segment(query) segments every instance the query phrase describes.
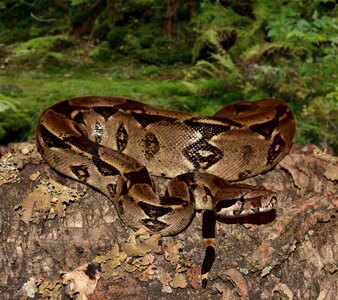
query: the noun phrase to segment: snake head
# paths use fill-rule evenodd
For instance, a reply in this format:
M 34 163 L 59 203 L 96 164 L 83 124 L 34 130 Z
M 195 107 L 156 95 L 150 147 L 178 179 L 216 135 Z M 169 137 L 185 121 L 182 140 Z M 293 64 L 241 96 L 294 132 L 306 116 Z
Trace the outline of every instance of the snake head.
M 214 209 L 217 216 L 228 218 L 235 217 L 239 217 L 254 214 L 260 213 L 272 210 L 275 206 L 277 201 L 277 194 L 274 192 L 266 189 L 262 186 L 257 186 L 255 187 L 247 185 L 241 184 L 235 184 L 228 188 L 220 191 L 215 195 L 215 205 Z

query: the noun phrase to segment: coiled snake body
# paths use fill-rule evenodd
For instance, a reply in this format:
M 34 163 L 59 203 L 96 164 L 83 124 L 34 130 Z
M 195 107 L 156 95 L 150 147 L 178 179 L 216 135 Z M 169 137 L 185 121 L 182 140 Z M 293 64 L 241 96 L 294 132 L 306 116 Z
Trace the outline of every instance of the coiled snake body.
M 239 102 L 226 105 L 212 117 L 201 116 L 159 109 L 125 98 L 96 96 L 70 99 L 56 104 L 43 113 L 37 125 L 36 136 L 38 148 L 43 157 L 54 169 L 67 176 L 96 188 L 104 194 L 113 202 L 120 217 L 126 225 L 136 230 L 142 228 L 154 233 L 159 233 L 164 236 L 177 234 L 188 226 L 196 210 L 203 211 L 203 235 L 206 253 L 202 266 L 202 285 L 206 286 L 208 273 L 215 258 L 215 216 L 230 217 L 262 212 L 272 209 L 276 201 L 276 194 L 260 186 L 256 187 L 240 184 L 230 184 L 225 180 L 232 181 L 241 180 L 270 170 L 289 152 L 295 132 L 295 122 L 290 108 L 281 100 L 269 99 L 252 102 Z M 151 175 L 172 178 L 164 196 L 156 195 Z

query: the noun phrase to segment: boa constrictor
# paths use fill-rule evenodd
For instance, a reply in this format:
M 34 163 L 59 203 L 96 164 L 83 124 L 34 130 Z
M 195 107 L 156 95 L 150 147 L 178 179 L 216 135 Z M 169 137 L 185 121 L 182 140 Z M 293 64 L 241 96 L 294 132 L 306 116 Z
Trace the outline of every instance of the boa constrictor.
M 136 230 L 143 228 L 153 233 L 159 233 L 164 236 L 177 234 L 188 226 L 196 210 L 203 211 L 202 230 L 206 252 L 201 271 L 203 288 L 207 283 L 207 277 L 215 258 L 215 230 L 216 216 L 225 217 L 234 217 L 272 210 L 276 201 L 276 194 L 260 186 L 255 187 L 242 184 L 230 184 L 226 181 L 238 181 L 265 172 L 273 168 L 290 150 L 295 132 L 295 121 L 290 108 L 281 100 L 269 99 L 252 102 L 239 102 L 226 105 L 212 117 L 194 115 L 187 113 L 157 109 L 142 103 L 123 98 L 94 96 L 70 99 L 59 103 L 46 110 L 41 116 L 37 126 L 36 135 L 38 149 L 48 164 L 62 174 L 96 188 L 108 197 L 114 204 L 120 217 L 126 225 Z M 157 195 L 151 176 L 172 178 L 163 196 Z

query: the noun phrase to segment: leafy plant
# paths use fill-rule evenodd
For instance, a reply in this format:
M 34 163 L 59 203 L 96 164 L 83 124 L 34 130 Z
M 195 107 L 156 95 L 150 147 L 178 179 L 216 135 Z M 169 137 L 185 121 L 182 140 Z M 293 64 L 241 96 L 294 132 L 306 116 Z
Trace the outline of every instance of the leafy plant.
M 264 0 L 195 0 L 191 1 L 173 0 L 108 0 L 24 1 L 2 0 L 0 4 L 0 51 L 2 68 L 31 66 L 46 67 L 49 72 L 71 72 L 74 68 L 82 71 L 95 72 L 95 66 L 107 63 L 113 69 L 117 62 L 137 62 L 155 65 L 156 73 L 147 73 L 147 76 L 159 77 L 157 67 L 165 68 L 174 63 L 186 63 L 184 67 L 178 65 L 176 73 L 161 77 L 163 81 L 177 80 L 186 71 L 182 95 L 174 94 L 185 103 L 180 106 L 172 99 L 173 107 L 182 107 L 190 111 L 209 112 L 223 103 L 241 99 L 252 100 L 267 97 L 281 98 L 289 102 L 297 116 L 298 132 L 298 141 L 302 143 L 312 142 L 328 144 L 336 148 L 335 107 L 337 100 L 337 41 L 338 31 L 336 2 L 332 0 L 278 0 L 274 1 Z M 144 75 L 125 65 L 115 78 L 131 80 Z M 94 83 L 101 88 L 90 87 L 88 82 L 76 92 L 81 94 L 93 91 L 105 91 L 98 81 Z M 74 94 L 52 89 L 44 98 L 68 97 Z M 157 98 L 159 94 L 169 98 L 172 93 L 156 88 L 149 98 Z M 144 88 L 144 84 L 129 85 L 128 95 Z M 123 88 L 118 87 L 109 93 L 127 93 Z M 16 95 L 3 94 L 10 97 L 20 98 Z M 188 65 L 192 60 L 193 66 Z
M 0 144 L 5 144 L 8 142 L 15 140 L 21 140 L 27 137 L 27 133 L 28 133 L 31 126 L 31 120 L 29 116 L 25 110 L 19 102 L 9 97 L 0 94 Z M 20 122 L 17 121 L 20 120 Z
M 300 116 L 300 124 L 299 128 L 298 142 L 303 144 L 311 142 L 312 143 L 320 144 L 325 147 L 332 146 L 337 152 L 338 146 L 338 142 L 337 138 L 338 134 L 338 88 L 334 92 L 327 94 L 326 97 L 315 97 L 309 104 L 305 106 Z
M 299 135 L 298 141 L 302 143 L 316 142 L 331 145 L 338 151 L 336 140 L 337 128 L 332 124 L 337 124 L 335 116 L 337 103 L 336 91 L 337 81 L 336 72 L 338 32 L 337 18 L 334 17 L 332 10 L 333 0 L 309 2 L 304 0 L 290 1 L 278 0 L 276 4 L 266 0 L 248 2 L 244 1 L 224 1 L 202 1 L 201 10 L 194 22 L 197 37 L 193 50 L 193 57 L 196 63 L 186 74 L 186 84 L 194 93 L 212 96 L 221 94 L 232 101 L 238 99 L 256 99 L 266 97 L 274 97 L 288 100 L 298 115 Z M 206 84 L 217 81 L 219 85 L 211 84 L 220 91 L 205 89 Z M 313 114 L 321 107 L 322 111 L 315 118 Z M 329 5 L 329 9 L 324 5 Z

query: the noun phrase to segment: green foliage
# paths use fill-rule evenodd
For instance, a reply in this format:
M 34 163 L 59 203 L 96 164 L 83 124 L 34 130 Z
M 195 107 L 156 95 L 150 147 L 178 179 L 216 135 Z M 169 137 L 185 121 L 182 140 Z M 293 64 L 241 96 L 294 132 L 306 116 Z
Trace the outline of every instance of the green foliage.
M 336 110 L 337 104 L 337 42 L 338 31 L 336 2 L 332 0 L 278 0 L 274 1 L 264 0 L 199 0 L 193 1 L 171 0 L 115 0 L 99 1 L 95 0 L 27 1 L 1 0 L 0 5 L 0 64 L 2 68 L 31 66 L 45 67 L 47 71 L 72 73 L 72 69 L 79 70 L 78 77 L 87 72 L 97 73 L 96 65 L 107 64 L 113 69 L 116 62 L 136 62 L 163 66 L 178 63 L 186 63 L 185 67 L 178 66 L 176 73 L 164 78 L 160 77 L 158 67 L 154 66 L 147 68 L 146 75 L 126 66 L 110 76 L 116 80 L 133 80 L 132 84 L 122 82 L 122 86 L 117 88 L 110 80 L 102 86 L 100 81 L 87 82 L 69 80 L 77 88 L 66 90 L 50 86 L 50 93 L 44 93 L 44 98 L 53 100 L 86 93 L 131 94 L 143 93 L 148 76 L 160 81 L 159 88 L 144 92 L 151 98 L 169 97 L 164 106 L 212 114 L 212 109 L 219 108 L 224 102 L 242 99 L 251 100 L 268 97 L 282 98 L 290 103 L 297 116 L 298 132 L 297 141 L 301 143 L 313 142 L 331 145 L 338 151 Z M 8 91 L 4 88 L 1 92 L 3 96 L 16 99 L 24 96 L 26 92 Z M 0 108 L 9 112 L 14 110 L 7 98 Z M 170 85 L 167 80 L 178 80 L 184 72 L 186 77 L 182 83 Z M 184 103 L 179 105 L 172 95 Z M 134 82 L 135 78 L 141 78 L 142 83 Z M 24 108 L 16 103 L 15 107 L 19 110 Z M 105 86 L 115 86 L 110 89 Z M 41 97 L 36 93 L 35 98 Z
M 107 36 L 107 40 L 112 49 L 120 47 L 121 43 L 121 39 L 122 41 L 126 35 L 128 31 L 126 27 L 122 26 L 115 26 L 108 32 Z
M 225 32 L 229 32 L 236 31 L 240 32 L 240 26 L 244 26 L 249 23 L 249 19 L 247 16 L 243 16 L 236 13 L 234 11 L 231 7 L 225 8 L 221 5 L 219 1 L 215 1 L 215 3 L 208 1 L 203 1 L 201 5 L 200 11 L 194 20 L 194 27 L 197 32 L 197 37 L 192 51 L 193 57 L 193 61 L 196 61 L 199 56 L 202 49 L 206 47 L 210 47 L 217 53 L 226 54 L 219 40 L 218 35 L 219 31 Z
M 196 62 L 193 68 L 186 73 L 186 85 L 196 94 L 214 96 L 220 93 L 231 101 L 238 99 L 256 99 L 264 97 L 270 97 L 281 98 L 290 102 L 298 116 L 298 142 L 303 143 L 315 142 L 331 145 L 338 151 L 337 140 L 337 69 L 337 59 L 338 25 L 332 9 L 335 5 L 334 1 L 312 1 L 300 0 L 287 2 L 283 0 L 275 2 L 264 0 L 249 2 L 243 1 L 237 1 L 235 6 L 230 0 L 226 6 L 223 1 L 202 1 L 201 11 L 195 20 L 195 28 L 197 36 L 193 51 L 193 57 Z M 206 88 L 210 84 L 218 88 L 219 92 Z M 220 83 L 215 85 L 215 81 Z
M 323 147 L 332 146 L 336 151 L 338 148 L 338 138 L 337 140 L 338 132 L 338 89 L 337 86 L 335 91 L 328 94 L 324 97 L 319 96 L 315 98 L 306 106 L 304 108 L 300 117 L 301 122 L 300 122 L 298 127 L 299 133 L 297 142 L 304 144 L 309 142 L 322 145 Z
M 65 35 L 58 35 L 54 36 L 50 36 L 34 38 L 27 41 L 19 44 L 12 49 L 12 57 L 13 61 L 17 63 L 36 64 L 45 64 L 49 65 L 62 63 L 63 57 L 63 51 L 73 46 L 73 42 Z
M 30 51 L 42 51 L 50 49 L 57 43 L 61 41 L 68 41 L 68 36 L 64 35 L 55 35 L 57 36 L 53 36 L 39 37 L 31 39 L 26 42 L 20 44 L 16 47 L 15 51 L 21 52 Z
M 98 61 L 107 61 L 111 59 L 113 54 L 113 53 L 110 47 L 109 46 L 108 42 L 103 42 L 92 50 L 89 55 L 90 55 L 91 58 Z
M 71 36 L 80 42 L 86 41 L 93 46 L 107 41 L 115 53 L 134 58 L 142 62 L 153 63 L 163 63 L 190 62 L 191 58 L 190 48 L 192 44 L 187 42 L 192 35 L 192 29 L 190 25 L 190 5 L 183 1 L 175 0 L 173 6 L 167 5 L 167 1 L 157 0 L 98 1 L 94 0 L 69 0 L 52 2 L 48 1 L 20 1 L 4 0 L 0 9 L 0 43 L 9 43 L 27 41 L 37 38 L 44 38 L 48 36 L 65 35 Z
M 65 1 L 55 1 L 51 3 L 51 1 L 24 1 L 2 0 L 0 7 L 0 43 L 10 44 L 16 42 L 22 42 L 38 36 L 44 36 L 48 34 L 55 35 L 63 33 L 66 30 L 68 23 L 64 16 L 67 14 L 68 8 Z
M 8 142 L 16 140 L 17 141 L 22 140 L 26 138 L 31 126 L 32 122 L 28 113 L 24 105 L 17 100 L 0 93 L 0 144 L 5 144 Z M 0 90 L 3 91 L 6 86 L 0 86 Z M 14 90 L 13 95 L 16 94 Z M 20 120 L 20 122 L 17 121 Z
M 69 0 L 71 5 L 74 6 L 75 6 L 88 3 L 93 2 L 92 0 Z
M 169 67 L 163 66 L 159 67 L 137 64 L 133 64 L 130 60 L 125 63 L 102 63 L 101 61 L 89 62 L 78 67 L 68 68 L 61 67 L 45 68 L 41 70 L 34 68 L 28 68 L 21 72 L 17 70 L 11 71 L 0 70 L 0 145 L 8 142 L 22 140 L 33 134 L 38 117 L 43 109 L 58 101 L 65 99 L 83 95 L 115 95 L 148 102 L 157 106 L 173 108 L 178 102 L 185 110 L 186 106 L 180 103 L 188 102 L 187 110 L 191 110 L 191 105 L 198 102 L 180 81 L 178 74 L 182 74 L 184 66 Z

